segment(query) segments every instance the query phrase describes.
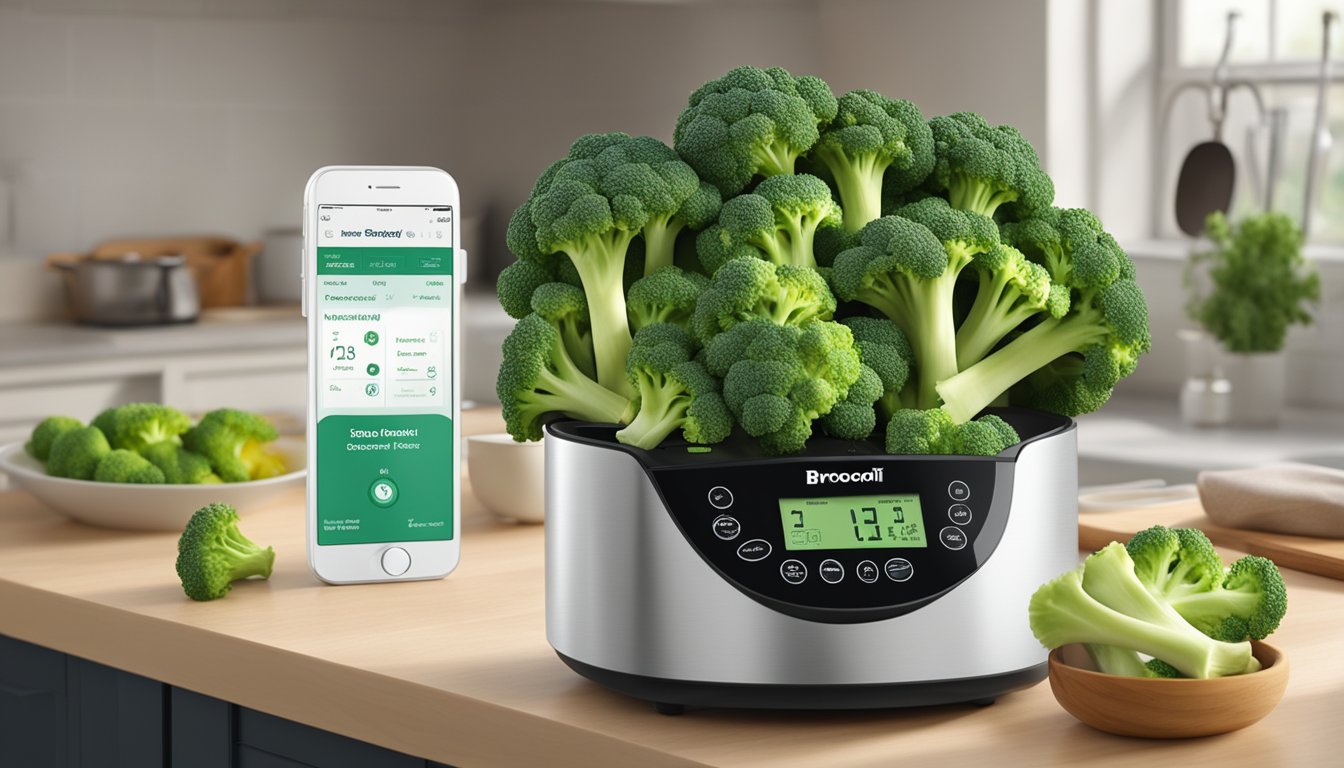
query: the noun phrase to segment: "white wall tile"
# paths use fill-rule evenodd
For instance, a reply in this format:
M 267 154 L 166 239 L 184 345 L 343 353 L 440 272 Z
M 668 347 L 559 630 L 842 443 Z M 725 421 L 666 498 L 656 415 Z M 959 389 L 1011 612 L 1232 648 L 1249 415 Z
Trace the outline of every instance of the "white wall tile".
M 154 75 L 154 30 L 141 19 L 104 16 L 78 16 L 67 21 L 70 70 L 70 94 L 77 97 L 141 101 L 149 98 L 153 93 Z
M 0 9 L 0 99 L 15 97 L 48 97 L 64 93 L 68 82 L 66 31 L 60 18 L 18 10 Z

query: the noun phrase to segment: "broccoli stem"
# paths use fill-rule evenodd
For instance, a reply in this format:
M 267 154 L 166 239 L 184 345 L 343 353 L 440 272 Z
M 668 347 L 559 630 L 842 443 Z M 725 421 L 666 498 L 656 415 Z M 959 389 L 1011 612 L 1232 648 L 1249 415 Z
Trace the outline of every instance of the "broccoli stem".
M 1093 308 L 1062 319 L 1047 319 L 975 364 L 936 384 L 937 394 L 942 397 L 943 406 L 958 424 L 967 421 L 1019 381 L 1063 355 L 1082 349 L 1105 338 L 1107 332 L 1099 312 Z
M 1005 203 L 1015 201 L 1018 197 L 1016 192 L 996 189 L 974 178 L 955 178 L 949 186 L 949 202 L 953 208 L 974 212 L 992 218 L 998 207 Z
M 564 347 L 575 364 L 586 376 L 592 377 L 595 373 L 595 364 L 593 347 L 590 336 L 581 331 L 575 322 L 561 322 L 558 326 Z
M 632 341 L 625 302 L 623 281 L 626 252 L 634 233 L 614 229 L 610 234 L 586 239 L 579 245 L 565 248 L 579 275 L 588 303 L 597 379 L 602 386 L 627 399 L 635 393 L 625 372 L 625 363 Z
M 221 547 L 233 558 L 230 573 L 230 581 L 257 575 L 267 578 L 271 575 L 274 561 L 274 551 L 269 548 L 262 548 L 248 539 L 234 526 L 230 526 L 225 529 Z
M 931 280 L 882 278 L 869 288 L 861 289 L 855 298 L 876 308 L 898 325 L 910 341 L 915 363 L 911 377 L 914 386 L 912 406 L 923 410 L 939 406 L 938 383 L 958 375 L 952 295 L 960 265 L 953 261 L 942 276 Z
M 644 228 L 645 254 L 644 275 L 648 276 L 665 267 L 673 265 L 674 261 L 675 243 L 678 235 L 685 225 L 673 216 L 668 218 L 651 220 Z
M 1008 282 L 1008 276 L 1001 271 L 989 276 L 982 273 L 976 296 L 971 309 L 956 334 L 957 357 L 959 370 L 965 370 L 984 358 L 1002 338 L 1027 319 L 1036 314 L 1036 310 L 1018 300 L 1005 300 L 1004 292 Z
M 684 423 L 690 400 L 668 383 L 664 377 L 642 376 L 638 387 L 640 398 L 639 411 L 627 427 L 617 432 L 616 436 L 619 442 L 648 450 L 655 448 L 669 435 Z
M 1099 671 L 1107 674 L 1137 677 L 1148 677 L 1146 664 L 1135 651 L 1111 645 L 1089 643 L 1083 645 Z
M 842 209 L 844 229 L 848 232 L 858 232 L 865 224 L 881 217 L 881 196 L 883 176 L 890 163 L 889 159 L 881 161 L 876 153 L 863 154 L 857 157 L 849 157 L 837 151 L 823 148 L 819 153 L 819 158 L 832 174 L 839 194 Z
M 757 174 L 765 177 L 779 175 L 793 175 L 797 154 L 780 142 L 762 144 L 756 147 L 755 155 L 758 162 Z
M 796 267 L 808 267 L 815 268 L 816 264 L 812 249 L 815 232 L 820 222 L 816 217 L 809 216 L 799 217 L 788 216 L 784 224 L 777 226 L 777 230 L 782 231 L 787 241 L 788 256 L 787 263 Z

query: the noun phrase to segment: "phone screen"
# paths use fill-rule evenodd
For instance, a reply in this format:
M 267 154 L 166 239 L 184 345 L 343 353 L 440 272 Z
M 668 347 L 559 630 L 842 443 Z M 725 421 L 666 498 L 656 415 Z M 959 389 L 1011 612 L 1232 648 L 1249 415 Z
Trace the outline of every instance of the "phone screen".
M 454 459 L 453 389 L 454 211 L 447 205 L 319 205 L 317 214 L 315 294 L 316 330 L 316 534 L 320 546 L 453 539 Z

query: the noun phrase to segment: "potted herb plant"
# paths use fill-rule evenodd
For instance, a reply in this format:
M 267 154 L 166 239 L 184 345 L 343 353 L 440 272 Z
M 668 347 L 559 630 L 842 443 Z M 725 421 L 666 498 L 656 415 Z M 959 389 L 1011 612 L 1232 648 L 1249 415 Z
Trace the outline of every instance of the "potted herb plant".
M 1283 406 L 1286 375 L 1284 347 L 1288 330 L 1293 324 L 1309 325 L 1313 319 L 1307 306 L 1319 298 L 1319 277 L 1302 256 L 1303 232 L 1283 213 L 1265 213 L 1244 218 L 1234 226 L 1221 212 L 1214 212 L 1206 220 L 1206 232 L 1215 248 L 1191 257 L 1189 278 L 1197 269 L 1207 269 L 1206 290 L 1195 290 L 1186 312 L 1220 343 L 1219 365 L 1223 376 L 1231 385 L 1231 423 L 1243 426 L 1273 426 L 1278 422 Z

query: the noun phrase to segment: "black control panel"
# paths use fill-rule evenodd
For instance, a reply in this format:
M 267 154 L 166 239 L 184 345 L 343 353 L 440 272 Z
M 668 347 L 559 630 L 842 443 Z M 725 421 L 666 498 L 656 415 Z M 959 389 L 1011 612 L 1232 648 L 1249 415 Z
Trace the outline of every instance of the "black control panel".
M 871 456 L 821 459 L 789 458 L 715 466 L 666 466 L 650 470 L 671 515 L 694 548 L 725 578 L 754 599 L 782 612 L 810 620 L 840 623 L 871 621 L 907 613 L 937 598 L 974 573 L 994 548 L 1006 522 L 992 504 L 1000 460 L 966 457 L 894 457 Z

